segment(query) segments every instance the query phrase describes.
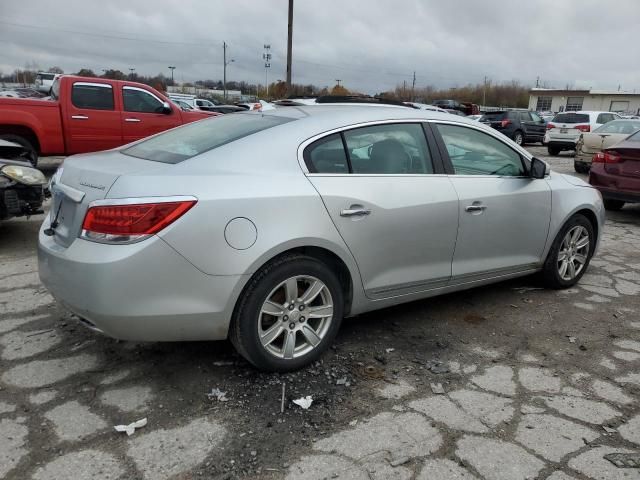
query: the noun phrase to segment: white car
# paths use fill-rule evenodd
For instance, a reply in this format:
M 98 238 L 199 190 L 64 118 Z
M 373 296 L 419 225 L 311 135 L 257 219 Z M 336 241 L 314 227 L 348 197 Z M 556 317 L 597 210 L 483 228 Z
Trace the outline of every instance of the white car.
M 576 150 L 576 145 L 581 135 L 586 132 L 590 132 L 610 121 L 620 119 L 619 115 L 613 112 L 597 111 L 571 111 L 559 113 L 546 125 L 547 131 L 544 138 L 543 143 L 547 145 L 548 153 L 553 156 L 558 155 L 561 151 L 568 150 Z
M 49 94 L 53 84 L 56 79 L 62 75 L 60 74 L 45 72 L 40 72 L 36 75 L 35 82 L 34 80 L 36 90 L 42 93 Z

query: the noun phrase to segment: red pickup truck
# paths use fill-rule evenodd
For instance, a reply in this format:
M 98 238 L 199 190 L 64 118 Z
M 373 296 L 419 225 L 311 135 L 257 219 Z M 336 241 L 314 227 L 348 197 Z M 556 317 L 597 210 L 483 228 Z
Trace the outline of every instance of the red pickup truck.
M 183 124 L 210 117 L 212 112 L 184 111 L 159 92 L 149 86 L 133 82 L 71 76 L 61 76 L 54 82 L 50 99 L 0 98 L 0 138 L 21 144 L 29 150 L 28 158 L 35 166 L 39 155 L 66 155 L 110 149 Z

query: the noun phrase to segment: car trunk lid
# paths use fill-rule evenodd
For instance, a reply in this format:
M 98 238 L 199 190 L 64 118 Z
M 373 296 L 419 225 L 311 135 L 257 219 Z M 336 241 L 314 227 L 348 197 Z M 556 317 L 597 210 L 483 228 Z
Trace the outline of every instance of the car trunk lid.
M 61 175 L 56 174 L 51 183 L 52 202 L 49 214 L 49 218 L 52 223 L 53 235 L 57 244 L 63 247 L 68 247 L 78 236 L 81 230 L 83 220 L 90 203 L 106 197 L 111 187 L 120 176 L 145 171 L 154 171 L 169 168 L 170 165 L 122 155 L 116 150 L 88 155 L 79 155 L 66 159 L 63 165 Z

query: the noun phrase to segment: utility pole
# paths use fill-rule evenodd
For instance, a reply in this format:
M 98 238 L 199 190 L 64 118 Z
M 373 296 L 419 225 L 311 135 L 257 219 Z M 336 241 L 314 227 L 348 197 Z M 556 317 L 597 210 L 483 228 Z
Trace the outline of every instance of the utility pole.
M 414 95 L 415 89 L 416 77 L 416 73 L 414 70 L 413 75 L 412 89 L 411 96 L 411 100 L 412 102 L 415 101 Z
M 483 106 L 486 106 L 486 96 L 487 80 L 487 76 L 484 77 L 483 95 Z
M 406 80 L 403 80 L 403 99 L 406 98 Z
M 335 79 L 336 82 L 338 87 L 340 87 L 340 82 L 343 80 L 341 79 Z
M 270 61 L 272 57 L 270 53 L 270 44 L 264 44 L 264 48 L 265 52 L 263 54 L 263 58 L 265 62 L 264 67 L 265 65 L 265 81 L 266 93 L 266 97 L 268 97 L 269 88 L 268 79 L 268 70 L 270 67 Z
M 130 79 L 133 79 L 134 77 L 135 68 L 129 68 L 130 72 Z
M 168 67 L 171 71 L 171 79 L 172 87 L 174 84 L 174 71 L 176 67 L 174 66 L 168 66 Z
M 536 88 L 540 87 L 539 86 L 539 81 L 540 77 L 538 76 L 536 79 Z
M 292 46 L 293 24 L 293 0 L 289 0 L 288 9 L 288 31 L 287 54 L 286 84 L 287 88 L 287 95 L 289 95 L 291 91 L 292 73 Z
M 226 53 L 227 47 L 226 42 L 223 42 L 223 62 L 224 66 L 223 71 L 223 87 L 224 93 L 223 93 L 225 101 L 227 99 L 226 78 L 226 71 L 227 65 L 235 61 L 231 58 L 228 62 L 226 59 Z

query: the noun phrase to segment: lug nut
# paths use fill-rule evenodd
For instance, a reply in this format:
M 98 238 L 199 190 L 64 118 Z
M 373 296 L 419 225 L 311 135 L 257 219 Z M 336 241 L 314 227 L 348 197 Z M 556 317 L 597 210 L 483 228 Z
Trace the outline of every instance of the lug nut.
M 306 308 L 305 307 L 304 305 L 300 305 L 299 310 L 302 311 Z
M 299 321 L 301 322 L 299 323 L 303 323 L 305 322 L 305 318 L 303 315 L 302 317 L 300 317 Z
M 289 328 L 293 330 L 295 328 L 295 324 L 293 322 L 289 324 Z
M 293 310 L 294 309 L 294 305 L 292 304 L 290 304 L 288 308 L 289 310 Z
M 288 321 L 289 317 L 286 315 L 283 316 L 283 321 L 286 321 L 284 322 Z

